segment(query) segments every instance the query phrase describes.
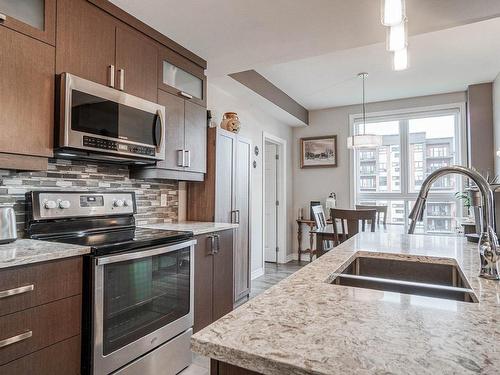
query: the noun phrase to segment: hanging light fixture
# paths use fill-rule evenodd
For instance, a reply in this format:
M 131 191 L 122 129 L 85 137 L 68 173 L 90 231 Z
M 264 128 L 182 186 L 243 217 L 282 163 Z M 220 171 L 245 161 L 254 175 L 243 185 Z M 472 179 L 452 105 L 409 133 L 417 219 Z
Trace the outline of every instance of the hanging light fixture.
M 401 50 L 407 47 L 408 42 L 407 31 L 407 23 L 405 19 L 404 21 L 397 25 L 392 26 L 387 28 L 387 50 L 392 52 Z
M 407 48 L 404 48 L 404 49 L 397 51 L 396 50 L 393 54 L 393 68 L 395 71 L 399 71 L 404 70 L 408 68 L 408 52 Z
M 370 134 L 366 134 L 366 114 L 365 91 L 365 80 L 368 75 L 366 72 L 358 73 L 358 77 L 362 78 L 362 105 L 363 127 L 363 134 L 355 135 L 348 137 L 347 142 L 347 146 L 349 149 L 368 148 L 378 147 L 382 145 L 382 136 Z
M 394 26 L 402 23 L 405 18 L 406 14 L 405 4 L 405 0 L 382 0 L 381 7 L 381 21 L 384 26 Z

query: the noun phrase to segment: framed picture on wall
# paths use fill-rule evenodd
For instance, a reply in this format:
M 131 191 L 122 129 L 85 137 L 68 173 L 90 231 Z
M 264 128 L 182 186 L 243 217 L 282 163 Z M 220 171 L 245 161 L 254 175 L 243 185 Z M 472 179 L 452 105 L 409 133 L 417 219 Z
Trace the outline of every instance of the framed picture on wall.
M 301 147 L 301 168 L 328 167 L 337 167 L 337 135 L 329 135 L 327 136 L 322 136 L 302 138 L 300 139 Z

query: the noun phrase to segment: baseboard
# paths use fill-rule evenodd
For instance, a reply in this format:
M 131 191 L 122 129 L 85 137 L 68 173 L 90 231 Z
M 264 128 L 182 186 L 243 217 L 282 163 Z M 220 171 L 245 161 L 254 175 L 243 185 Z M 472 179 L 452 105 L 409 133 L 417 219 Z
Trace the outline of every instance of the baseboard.
M 296 253 L 290 253 L 292 254 L 287 254 L 286 258 L 286 262 L 289 262 L 293 260 L 298 260 L 298 254 Z
M 251 280 L 253 280 L 259 277 L 264 275 L 265 271 L 264 268 L 262 268 L 252 271 L 251 276 Z

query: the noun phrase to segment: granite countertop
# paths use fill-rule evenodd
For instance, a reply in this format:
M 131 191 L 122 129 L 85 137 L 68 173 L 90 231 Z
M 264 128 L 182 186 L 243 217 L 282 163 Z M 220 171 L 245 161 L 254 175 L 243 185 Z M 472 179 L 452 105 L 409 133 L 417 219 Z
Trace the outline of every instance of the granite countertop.
M 69 244 L 51 242 L 38 240 L 26 239 L 19 239 L 11 243 L 0 245 L 0 269 L 3 268 L 18 266 L 57 259 L 82 255 L 90 253 L 90 247 L 81 246 Z
M 477 277 L 479 269 L 479 258 L 476 245 L 467 242 L 462 238 L 383 233 L 360 233 L 333 250 L 196 334 L 192 338 L 193 351 L 212 358 L 264 374 L 496 374 L 500 366 L 500 283 Z M 480 303 L 468 303 L 328 284 L 337 270 L 342 270 L 358 255 L 398 259 L 411 257 L 417 261 L 453 264 L 458 264 Z
M 193 232 L 193 235 L 197 235 L 230 229 L 238 228 L 238 224 L 227 223 L 209 222 L 186 221 L 184 222 L 160 223 L 161 224 L 140 225 L 140 227 L 154 229 L 174 230 L 181 231 L 186 231 Z

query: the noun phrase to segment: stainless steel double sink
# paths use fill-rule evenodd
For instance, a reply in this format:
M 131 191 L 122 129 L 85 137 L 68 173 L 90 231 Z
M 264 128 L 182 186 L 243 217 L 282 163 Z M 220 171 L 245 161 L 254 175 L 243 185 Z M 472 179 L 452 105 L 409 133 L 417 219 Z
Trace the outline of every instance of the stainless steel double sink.
M 457 266 L 452 264 L 432 263 L 408 259 L 401 260 L 364 256 L 357 256 L 345 269 L 335 275 L 331 284 L 407 294 L 446 299 L 467 302 L 478 302 L 473 291 Z

